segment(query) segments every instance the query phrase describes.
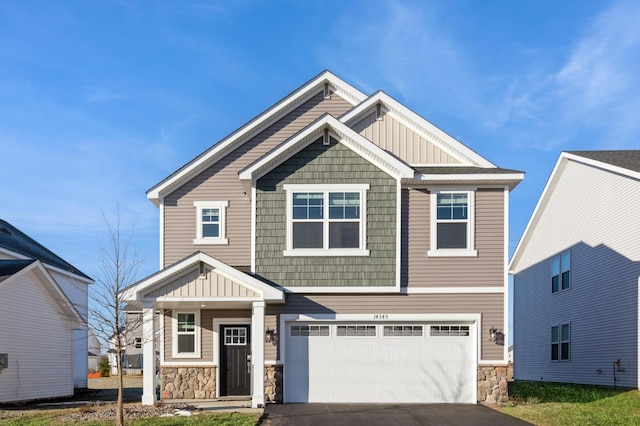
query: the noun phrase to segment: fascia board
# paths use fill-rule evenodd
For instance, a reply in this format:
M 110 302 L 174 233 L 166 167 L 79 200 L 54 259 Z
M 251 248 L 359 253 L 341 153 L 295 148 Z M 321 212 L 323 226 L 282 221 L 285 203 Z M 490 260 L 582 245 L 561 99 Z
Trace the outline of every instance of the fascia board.
M 423 174 L 419 176 L 419 181 L 423 184 L 439 184 L 439 182 L 445 182 L 445 184 L 449 184 L 458 182 L 461 184 L 477 183 L 478 185 L 487 184 L 491 184 L 508 185 L 510 191 L 514 189 L 524 178 L 524 173 L 505 173 L 497 174 L 487 173 L 485 174 Z M 403 182 L 410 186 L 413 182 Z
M 2 282 L 3 285 L 7 284 L 32 271 L 34 271 L 39 277 L 39 279 L 46 282 L 45 289 L 52 298 L 66 313 L 72 317 L 74 321 L 83 326 L 88 325 L 73 304 L 48 271 L 44 264 L 39 260 L 35 260 L 35 261 Z
M 351 110 L 341 116 L 340 120 L 348 125 L 353 120 L 357 118 L 370 108 L 372 108 L 379 102 L 385 105 L 393 116 L 411 129 L 425 138 L 448 154 L 458 159 L 463 163 L 483 167 L 496 167 L 496 166 L 442 130 L 380 90 L 374 94 Z
M 329 130 L 340 137 L 342 143 L 371 163 L 398 179 L 414 178 L 416 172 L 403 162 L 390 155 L 331 115 L 325 114 L 279 147 L 264 156 L 256 162 L 239 173 L 240 180 L 254 182 L 313 141 L 316 135 L 320 135 L 325 128 Z
M 160 197 L 198 173 L 203 169 L 210 166 L 248 140 L 251 136 L 279 119 L 287 113 L 294 107 L 316 93 L 326 83 L 330 84 L 336 93 L 340 94 L 346 100 L 353 105 L 365 100 L 367 96 L 328 71 L 324 71 L 317 76 L 232 133 L 171 175 L 147 191 L 147 197 L 157 205 Z
M 613 165 L 609 163 L 596 160 L 573 154 L 565 152 L 564 151 L 561 155 L 569 160 L 570 160 L 588 165 L 602 169 L 615 173 L 626 176 L 636 179 L 640 179 L 640 173 L 629 169 Z
M 261 295 L 264 301 L 279 302 L 284 302 L 284 295 L 281 291 L 239 271 L 232 267 L 201 252 L 196 255 L 190 257 L 141 282 L 136 285 L 124 290 L 121 294 L 124 301 L 131 302 L 142 301 L 145 297 L 143 296 L 155 287 L 164 283 L 167 279 L 196 265 L 201 262 L 219 270 L 239 283 L 247 287 L 251 290 Z
M 537 224 L 543 211 L 547 205 L 552 192 L 560 178 L 569 159 L 566 153 L 563 152 L 558 159 L 538 201 L 512 256 L 508 266 L 508 270 L 509 274 L 514 274 L 518 272 L 518 263 Z

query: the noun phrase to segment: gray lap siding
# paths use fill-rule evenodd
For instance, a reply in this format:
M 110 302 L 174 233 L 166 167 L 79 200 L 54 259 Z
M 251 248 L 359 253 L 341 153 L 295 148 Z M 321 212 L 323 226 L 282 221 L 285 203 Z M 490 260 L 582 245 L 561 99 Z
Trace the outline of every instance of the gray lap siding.
M 397 185 L 395 180 L 344 146 L 334 141 L 329 147 L 323 145 L 321 141 L 316 141 L 260 179 L 257 184 L 256 239 L 256 273 L 261 279 L 286 287 L 392 286 L 396 285 L 396 211 Z M 366 247 L 370 252 L 369 256 L 321 257 L 283 256 L 286 245 L 286 195 L 283 184 L 350 184 L 369 184 L 370 188 L 366 193 L 366 229 Z

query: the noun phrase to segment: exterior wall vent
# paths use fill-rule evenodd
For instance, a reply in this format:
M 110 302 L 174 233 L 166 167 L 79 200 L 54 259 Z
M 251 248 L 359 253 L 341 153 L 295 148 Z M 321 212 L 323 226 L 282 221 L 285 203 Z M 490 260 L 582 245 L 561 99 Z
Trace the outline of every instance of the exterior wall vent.
M 329 146 L 330 144 L 330 142 L 329 129 L 327 128 L 324 129 L 323 140 L 323 145 L 325 146 Z
M 330 99 L 331 97 L 331 95 L 330 86 L 328 82 L 325 82 L 324 87 L 324 92 L 323 92 L 325 100 L 326 99 Z

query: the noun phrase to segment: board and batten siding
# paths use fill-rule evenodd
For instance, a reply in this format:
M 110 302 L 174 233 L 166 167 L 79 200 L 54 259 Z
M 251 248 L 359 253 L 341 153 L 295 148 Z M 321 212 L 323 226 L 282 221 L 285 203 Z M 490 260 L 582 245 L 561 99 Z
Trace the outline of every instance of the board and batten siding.
M 285 287 L 317 287 L 394 286 L 396 281 L 396 211 L 397 185 L 394 179 L 334 139 L 329 147 L 323 145 L 321 139 L 312 143 L 259 180 L 257 184 L 256 245 L 256 273 L 260 278 Z M 370 189 L 366 193 L 366 240 L 366 247 L 370 252 L 369 256 L 292 256 L 286 257 L 282 254 L 286 248 L 286 193 L 282 186 L 286 184 L 370 184 Z
M 360 295 L 348 294 L 326 295 L 311 295 L 287 294 L 287 305 L 267 305 L 266 312 L 266 317 L 271 319 L 271 327 L 280 326 L 273 323 L 276 316 L 283 314 L 434 314 L 481 314 L 482 324 L 482 335 L 478 337 L 481 347 L 481 360 L 495 361 L 504 359 L 504 346 L 489 341 L 489 328 L 493 326 L 503 330 L 504 314 L 503 294 L 435 294 L 381 295 L 365 294 Z M 279 349 L 272 344 L 265 344 L 265 359 L 276 359 L 276 355 L 280 357 Z M 278 330 L 278 334 L 283 334 L 284 330 Z
M 383 149 L 392 153 L 404 161 L 410 164 L 453 164 L 460 162 L 426 139 L 407 127 L 389 114 L 383 115 L 382 119 L 378 120 L 375 111 L 363 118 L 352 126 L 354 130 Z
M 638 331 L 640 260 L 640 214 L 640 181 L 590 166 L 569 161 L 552 191 L 521 257 L 514 275 L 514 377 L 521 380 L 537 380 L 613 386 L 613 362 L 620 359 L 625 372 L 616 372 L 617 386 L 638 388 Z M 551 294 L 551 258 L 567 250 L 571 252 L 571 289 Z M 571 323 L 571 361 L 550 361 L 551 326 Z
M 180 362 L 186 365 L 190 364 L 195 365 L 200 363 L 209 364 L 213 362 L 213 319 L 238 318 L 251 318 L 251 310 L 235 309 L 191 309 L 179 309 L 179 311 L 188 312 L 200 311 L 200 321 L 198 329 L 200 333 L 200 358 L 173 358 L 172 353 L 172 341 L 173 337 L 172 328 L 172 310 L 164 310 L 164 327 L 163 331 L 164 335 L 164 362 Z
M 199 267 L 196 267 L 178 278 L 175 279 L 163 286 L 145 294 L 145 297 L 150 297 L 154 298 L 161 297 L 255 297 L 259 295 L 243 286 L 209 268 L 205 268 L 205 273 L 201 275 Z
M 407 237 L 403 240 L 401 279 L 403 287 L 456 287 L 489 286 L 504 287 L 506 268 L 504 254 L 505 247 L 504 226 L 505 220 L 503 188 L 479 188 L 475 194 L 475 248 L 478 253 L 477 257 L 429 257 L 427 254 L 430 248 L 430 192 L 425 189 L 406 189 L 402 191 L 403 234 Z
M 0 286 L 0 353 L 8 353 L 8 367 L 0 372 L 0 403 L 5 402 L 67 396 L 73 395 L 73 338 L 71 320 L 58 311 L 57 303 L 43 287 L 36 272 L 32 270 L 13 280 Z
M 170 265 L 199 250 L 232 266 L 247 266 L 251 264 L 251 202 L 238 178 L 238 172 L 268 152 L 325 113 L 339 116 L 349 109 L 352 105 L 334 93 L 329 100 L 319 93 L 264 130 L 164 198 L 164 216 L 161 220 L 164 228 L 164 263 L 163 267 Z M 194 245 L 193 241 L 196 236 L 196 209 L 193 201 L 229 201 L 226 213 L 226 235 L 229 245 Z

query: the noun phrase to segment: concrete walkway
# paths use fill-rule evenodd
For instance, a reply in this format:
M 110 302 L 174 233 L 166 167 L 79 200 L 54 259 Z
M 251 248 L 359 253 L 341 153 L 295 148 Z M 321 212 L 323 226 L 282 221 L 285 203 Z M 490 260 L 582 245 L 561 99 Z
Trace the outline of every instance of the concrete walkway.
M 261 408 L 251 408 L 251 398 L 223 398 L 221 399 L 212 400 L 192 399 L 165 399 L 160 402 L 164 404 L 185 404 L 195 407 L 199 410 L 211 412 L 237 412 L 261 414 L 265 411 Z

